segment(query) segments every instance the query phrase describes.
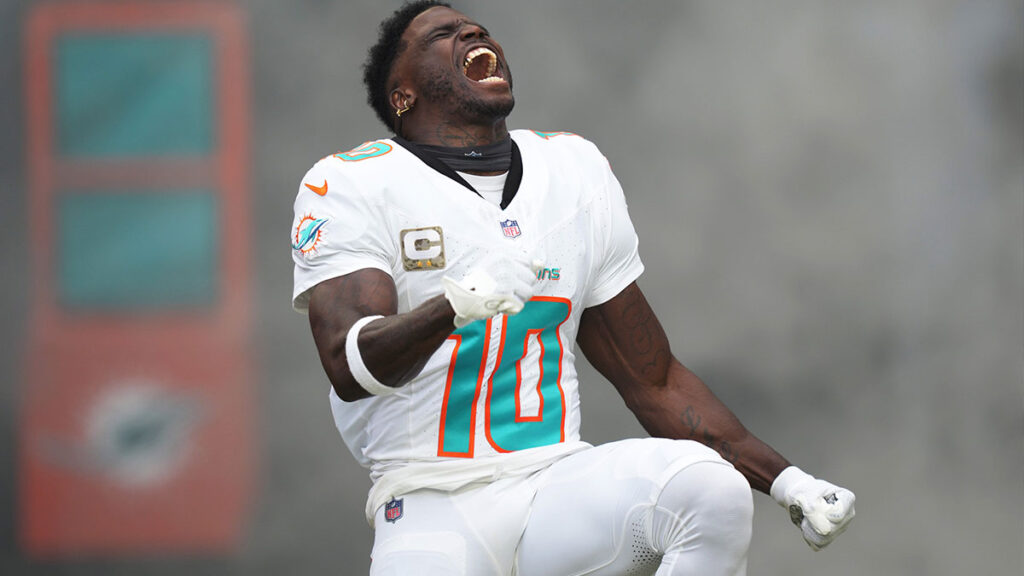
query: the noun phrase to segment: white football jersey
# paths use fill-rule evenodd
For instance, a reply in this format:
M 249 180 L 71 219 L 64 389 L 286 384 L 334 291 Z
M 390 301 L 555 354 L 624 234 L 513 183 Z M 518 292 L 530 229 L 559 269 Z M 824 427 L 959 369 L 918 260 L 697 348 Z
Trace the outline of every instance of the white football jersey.
M 622 191 L 605 158 L 592 143 L 572 133 L 511 132 L 522 158 L 522 178 L 515 197 L 504 210 L 431 167 L 392 139 L 379 140 L 322 159 L 305 175 L 297 196 L 291 233 L 294 264 L 293 306 L 301 312 L 307 310 L 310 290 L 319 282 L 365 268 L 376 268 L 390 274 L 397 288 L 399 314 L 443 293 L 441 278 L 447 275 L 459 280 L 485 256 L 518 249 L 543 262 L 534 296 L 517 316 L 498 316 L 457 329 L 431 357 L 419 375 L 393 395 L 344 403 L 331 392 L 332 408 L 339 432 L 357 460 L 370 469 L 372 478 L 412 464 L 436 462 L 502 462 L 496 455 L 579 441 L 580 415 L 574 344 L 582 311 L 613 298 L 640 275 L 643 269 Z

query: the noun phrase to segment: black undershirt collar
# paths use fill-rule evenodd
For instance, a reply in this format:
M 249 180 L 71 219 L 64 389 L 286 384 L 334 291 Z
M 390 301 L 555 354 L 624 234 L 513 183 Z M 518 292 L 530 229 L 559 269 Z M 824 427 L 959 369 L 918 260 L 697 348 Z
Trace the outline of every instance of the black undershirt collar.
M 489 145 L 468 147 L 453 147 L 418 144 L 421 149 L 440 160 L 454 170 L 465 172 L 505 172 L 509 170 L 511 162 L 511 153 L 512 141 L 509 136 L 499 141 Z
M 393 140 L 433 169 L 459 183 L 479 196 L 478 192 L 468 183 L 450 166 L 436 155 L 431 153 L 425 146 L 419 145 L 398 136 L 393 136 Z M 500 208 L 505 209 L 515 197 L 522 179 L 523 166 L 520 151 L 514 140 L 510 138 L 511 150 L 511 160 L 503 190 Z M 481 170 L 475 165 L 465 171 Z

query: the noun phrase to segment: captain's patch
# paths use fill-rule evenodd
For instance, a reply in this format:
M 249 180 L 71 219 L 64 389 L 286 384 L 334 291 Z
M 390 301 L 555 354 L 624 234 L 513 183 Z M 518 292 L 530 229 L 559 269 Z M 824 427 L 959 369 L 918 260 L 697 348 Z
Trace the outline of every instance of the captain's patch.
M 446 266 L 444 243 L 442 228 L 438 226 L 400 230 L 400 240 L 403 266 L 406 271 L 442 269 Z

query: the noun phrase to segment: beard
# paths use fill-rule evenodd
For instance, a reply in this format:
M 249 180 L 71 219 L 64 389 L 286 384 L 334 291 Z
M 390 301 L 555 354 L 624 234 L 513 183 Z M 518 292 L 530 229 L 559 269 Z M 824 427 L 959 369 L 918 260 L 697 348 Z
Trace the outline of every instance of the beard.
M 471 87 L 461 80 L 451 68 L 439 65 L 432 65 L 422 68 L 420 82 L 422 95 L 428 100 L 440 103 L 450 116 L 458 117 L 471 122 L 488 122 L 507 117 L 514 107 L 514 98 L 511 93 L 512 82 L 510 73 L 506 70 L 506 78 L 509 83 L 509 95 L 505 98 L 483 98 L 473 91 Z

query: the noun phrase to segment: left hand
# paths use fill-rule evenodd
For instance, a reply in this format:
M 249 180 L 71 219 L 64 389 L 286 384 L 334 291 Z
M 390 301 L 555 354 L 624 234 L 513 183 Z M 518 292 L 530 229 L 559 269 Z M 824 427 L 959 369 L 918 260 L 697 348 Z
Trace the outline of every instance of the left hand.
M 777 502 L 789 511 L 792 522 L 801 528 L 805 540 L 811 548 L 817 551 L 825 547 L 847 528 L 855 515 L 855 496 L 852 492 L 811 476 L 794 466 L 790 466 L 781 472 L 771 486 L 770 493 Z

